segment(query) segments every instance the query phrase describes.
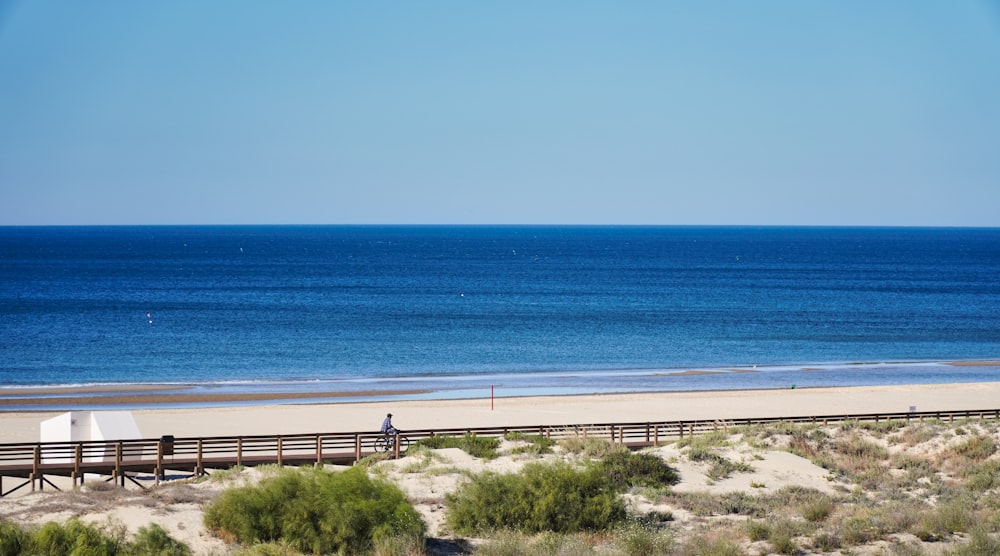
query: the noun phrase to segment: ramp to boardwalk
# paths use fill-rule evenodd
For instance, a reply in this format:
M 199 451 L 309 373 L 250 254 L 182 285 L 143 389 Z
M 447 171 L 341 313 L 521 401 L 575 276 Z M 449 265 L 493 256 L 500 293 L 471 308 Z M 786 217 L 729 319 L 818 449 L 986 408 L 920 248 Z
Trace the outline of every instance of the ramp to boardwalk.
M 88 463 L 97 462 L 112 462 L 115 456 L 114 445 L 109 441 L 141 439 L 142 435 L 130 411 L 70 411 L 40 422 L 40 441 L 45 444 L 60 443 L 79 443 L 95 441 L 104 441 L 106 449 L 102 451 L 94 450 L 89 452 L 84 461 Z M 43 455 L 42 464 L 68 463 L 72 460 L 68 455 Z

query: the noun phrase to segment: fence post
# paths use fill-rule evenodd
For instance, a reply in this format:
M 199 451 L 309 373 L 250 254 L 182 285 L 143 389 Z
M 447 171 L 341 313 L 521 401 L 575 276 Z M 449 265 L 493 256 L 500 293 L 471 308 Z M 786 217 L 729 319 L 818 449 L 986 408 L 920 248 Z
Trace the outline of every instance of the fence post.
M 277 438 L 277 463 L 279 467 L 283 467 L 283 439 L 280 435 Z
M 361 435 L 356 433 L 355 438 L 355 463 L 361 460 Z
M 196 465 L 195 474 L 199 476 L 202 475 L 204 470 L 203 465 L 203 439 L 199 438 L 197 441 L 196 450 Z
M 316 466 L 322 466 L 322 435 L 316 434 Z
M 236 466 L 242 466 L 243 454 L 243 439 L 240 435 L 237 439 L 237 449 Z
M 155 484 L 159 486 L 161 478 L 163 474 L 163 457 L 164 447 L 163 442 L 157 442 L 156 466 L 154 471 L 155 479 Z
M 43 484 L 40 473 L 41 447 L 40 445 L 35 445 L 33 451 L 33 468 L 31 476 L 31 488 L 33 492 L 35 489 L 35 480 L 39 478 L 39 489 L 41 489 Z
M 123 488 L 125 486 L 123 473 L 121 467 L 123 456 L 123 446 L 122 441 L 118 440 L 115 445 L 115 470 L 116 484 L 118 481 Z
M 80 472 L 82 461 L 82 443 L 77 443 L 74 452 L 74 470 L 72 479 L 72 483 L 75 487 L 77 483 L 77 478 L 79 478 L 81 487 L 83 484 L 83 478 Z

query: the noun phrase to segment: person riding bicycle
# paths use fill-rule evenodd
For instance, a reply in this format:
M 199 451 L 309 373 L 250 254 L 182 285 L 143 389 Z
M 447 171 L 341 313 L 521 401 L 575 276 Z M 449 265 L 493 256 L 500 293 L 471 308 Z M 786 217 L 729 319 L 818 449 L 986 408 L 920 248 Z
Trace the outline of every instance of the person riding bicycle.
M 380 432 L 388 436 L 392 436 L 400 432 L 392 425 L 392 414 L 388 413 L 386 417 L 381 426 Z

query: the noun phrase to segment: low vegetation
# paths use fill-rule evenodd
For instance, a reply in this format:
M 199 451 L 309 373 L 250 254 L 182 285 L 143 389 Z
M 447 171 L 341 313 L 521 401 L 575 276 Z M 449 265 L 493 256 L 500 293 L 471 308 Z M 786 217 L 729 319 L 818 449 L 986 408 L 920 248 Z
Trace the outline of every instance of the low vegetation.
M 629 451 L 628 449 L 620 445 L 609 442 L 608 438 L 580 435 L 575 434 L 561 438 L 558 443 L 559 446 L 564 453 L 572 454 L 584 457 L 590 459 L 601 459 L 613 453 Z
M 469 434 L 460 437 L 448 436 L 435 436 L 419 440 L 413 445 L 432 449 L 457 448 L 462 450 L 475 457 L 489 460 L 498 457 L 498 449 L 500 442 L 499 438 L 477 436 Z
M 532 435 L 519 432 L 510 432 L 505 435 L 504 439 L 518 444 L 511 451 L 512 454 L 525 454 L 540 455 L 552 453 L 553 447 L 558 443 L 550 438 L 539 435 Z
M 620 492 L 633 487 L 660 487 L 674 485 L 679 481 L 679 474 L 659 457 L 649 453 L 635 453 L 628 451 L 620 451 L 609 454 L 595 463 L 598 472 L 607 477 Z
M 77 519 L 71 519 L 65 523 L 49 522 L 37 528 L 26 529 L 7 521 L 0 521 L 0 556 L 30 555 L 133 556 L 188 556 L 191 552 L 187 546 L 173 539 L 159 525 L 151 524 L 140 529 L 134 539 L 127 539 L 125 527 L 108 525 L 103 527 L 85 523 Z
M 765 426 L 724 426 L 709 435 L 689 436 L 661 450 L 631 451 L 596 434 L 566 434 L 558 441 L 535 435 L 512 434 L 500 439 L 471 436 L 438 437 L 417 443 L 402 460 L 371 457 L 348 471 L 271 469 L 256 486 L 243 486 L 239 473 L 217 474 L 228 490 L 206 506 L 206 526 L 234 547 L 227 554 L 238 556 L 297 556 L 303 554 L 371 554 L 377 556 L 416 556 L 422 554 L 539 555 L 644 555 L 845 554 L 895 556 L 1000 554 L 1000 423 L 974 420 L 952 423 L 929 420 L 922 422 L 845 423 L 833 425 L 776 423 Z M 0 554 L 188 554 L 187 548 L 153 525 L 128 539 L 123 528 L 87 525 L 77 520 L 28 528 L 0 520 Z M 817 488 L 777 485 L 777 479 L 748 476 L 773 451 L 787 451 L 808 459 L 828 473 Z M 436 448 L 460 448 L 485 463 L 506 455 L 521 468 L 505 473 L 460 469 Z M 458 535 L 443 553 L 423 544 L 426 528 L 413 503 L 442 517 L 434 534 Z M 452 486 L 410 501 L 392 481 L 426 481 L 437 486 L 446 477 Z M 144 496 L 170 502 L 185 485 L 156 489 Z M 677 488 L 681 464 L 707 477 Z M 88 493 L 103 504 L 114 502 L 114 489 Z M 728 477 L 727 485 L 744 485 L 728 491 L 713 483 Z M 191 493 L 181 497 L 203 504 Z

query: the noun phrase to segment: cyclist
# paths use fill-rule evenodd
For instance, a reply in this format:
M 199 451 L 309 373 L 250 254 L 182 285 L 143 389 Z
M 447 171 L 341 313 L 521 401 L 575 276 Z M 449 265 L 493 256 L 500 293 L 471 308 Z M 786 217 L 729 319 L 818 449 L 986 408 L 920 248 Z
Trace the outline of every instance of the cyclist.
M 392 425 L 392 414 L 388 413 L 381 426 L 380 432 L 388 436 L 394 435 L 399 431 Z

